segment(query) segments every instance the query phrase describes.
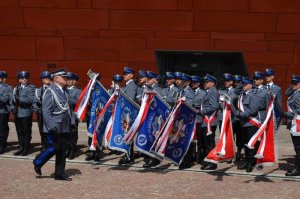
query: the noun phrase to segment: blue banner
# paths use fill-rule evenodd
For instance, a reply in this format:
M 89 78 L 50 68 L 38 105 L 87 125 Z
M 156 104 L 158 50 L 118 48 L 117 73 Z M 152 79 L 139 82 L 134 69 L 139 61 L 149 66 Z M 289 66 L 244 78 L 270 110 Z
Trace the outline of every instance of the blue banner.
M 92 92 L 92 99 L 90 113 L 90 120 L 88 130 L 88 136 L 92 137 L 94 131 L 96 120 L 98 114 L 105 105 L 109 99 L 110 97 L 109 93 L 106 90 L 102 85 L 101 83 L 97 81 Z M 103 126 L 102 124 L 100 127 Z M 104 126 L 106 126 L 105 124 Z M 104 118 L 105 120 L 105 117 Z
M 120 90 L 118 99 L 117 99 L 114 111 L 114 116 L 113 121 L 112 132 L 111 137 L 109 143 L 109 148 L 110 148 L 114 150 L 125 152 L 129 157 L 130 155 L 130 145 L 124 143 L 123 140 L 124 135 L 127 133 L 138 114 L 139 110 L 140 107 L 125 94 L 121 91 Z
M 156 94 L 150 104 L 148 112 L 146 118 L 137 135 L 135 142 L 135 146 L 137 149 L 139 151 L 150 156 L 160 159 L 162 159 L 156 155 L 157 154 L 151 152 L 150 150 L 156 138 L 156 135 L 158 135 L 166 120 L 171 111 L 171 107 L 161 98 L 157 95 Z
M 188 150 L 191 142 L 193 138 L 195 125 L 196 113 L 194 110 L 187 105 L 183 103 L 180 107 L 180 109 L 176 117 L 174 125 L 172 130 L 169 134 L 169 136 L 166 149 L 165 156 L 167 158 L 174 163 L 178 165 L 180 164 Z

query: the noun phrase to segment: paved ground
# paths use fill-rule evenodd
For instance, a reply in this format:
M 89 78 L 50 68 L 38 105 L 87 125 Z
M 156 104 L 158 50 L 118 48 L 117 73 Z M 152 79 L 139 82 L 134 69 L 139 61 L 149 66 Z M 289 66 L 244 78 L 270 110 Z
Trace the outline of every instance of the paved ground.
M 68 182 L 55 181 L 52 177 L 54 169 L 53 161 L 45 165 L 42 170 L 43 176 L 37 178 L 33 170 L 32 160 L 39 150 L 39 138 L 36 125 L 34 122 L 32 146 L 34 146 L 29 155 L 25 157 L 15 157 L 11 154 L 16 151 L 17 144 L 16 134 L 12 123 L 9 139 L 9 143 L 8 152 L 0 156 L 0 188 L 1 198 L 163 198 L 271 198 L 296 198 L 300 193 L 300 178 L 286 178 L 284 174 L 287 168 L 292 168 L 294 153 L 289 133 L 284 128 L 280 129 L 279 140 L 279 166 L 267 167 L 262 170 L 255 169 L 253 173 L 249 174 L 236 170 L 236 165 L 225 163 L 218 165 L 218 170 L 212 173 L 202 172 L 199 165 L 195 165 L 193 168 L 183 171 L 179 171 L 174 165 L 164 162 L 155 169 L 142 169 L 142 160 L 138 159 L 135 164 L 130 167 L 125 166 L 121 167 L 117 165 L 120 156 L 108 156 L 107 151 L 103 153 L 103 158 L 99 163 L 83 161 L 85 156 L 83 154 L 86 149 L 86 141 L 85 126 L 81 123 L 80 128 L 79 144 L 80 150 L 75 159 L 67 163 L 66 173 L 72 177 L 74 181 Z

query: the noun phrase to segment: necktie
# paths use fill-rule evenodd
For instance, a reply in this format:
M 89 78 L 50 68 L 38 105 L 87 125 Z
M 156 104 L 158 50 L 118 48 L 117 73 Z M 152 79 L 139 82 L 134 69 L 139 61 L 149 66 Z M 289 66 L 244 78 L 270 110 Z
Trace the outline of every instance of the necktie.
M 270 90 L 270 85 L 267 85 L 267 89 Z

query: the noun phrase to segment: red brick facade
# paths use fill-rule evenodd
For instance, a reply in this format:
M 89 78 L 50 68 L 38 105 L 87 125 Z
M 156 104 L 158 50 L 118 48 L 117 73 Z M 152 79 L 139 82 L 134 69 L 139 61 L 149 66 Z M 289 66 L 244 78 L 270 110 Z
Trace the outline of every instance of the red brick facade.
M 154 49 L 177 50 L 242 51 L 249 72 L 270 67 L 275 69 L 277 73 L 277 82 L 285 88 L 289 82 L 291 74 L 300 74 L 300 1 L 291 0 L 154 0 L 0 0 L 0 68 L 9 72 L 9 83 L 14 84 L 17 70 L 28 70 L 32 73 L 33 82 L 38 84 L 38 76 L 41 71 L 47 69 L 47 63 L 54 63 L 60 66 L 66 66 L 83 77 L 89 67 L 101 73 L 105 84 L 109 85 L 112 74 L 121 72 L 123 66 L 129 65 L 136 69 L 140 68 L 153 70 L 157 70 Z

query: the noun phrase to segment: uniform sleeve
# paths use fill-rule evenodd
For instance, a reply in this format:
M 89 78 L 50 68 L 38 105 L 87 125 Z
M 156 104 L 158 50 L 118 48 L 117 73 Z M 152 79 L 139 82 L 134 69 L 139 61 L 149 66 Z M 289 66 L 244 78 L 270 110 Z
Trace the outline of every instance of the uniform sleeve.
M 9 102 L 10 100 L 10 91 L 9 87 L 4 87 L 4 88 L 0 94 L 0 102 L 5 104 Z
M 54 121 L 52 113 L 54 109 L 54 102 L 52 94 L 50 90 L 46 90 L 44 94 L 44 96 L 42 100 L 42 110 L 44 121 L 44 123 L 47 129 L 50 130 L 54 128 L 55 126 L 55 121 Z
M 293 112 L 288 112 L 287 114 L 287 118 L 289 119 L 293 119 L 294 115 L 300 115 L 300 97 L 296 97 L 295 100 L 294 102 L 293 100 L 293 106 L 291 107 Z
M 26 92 L 26 96 L 21 98 L 20 96 L 20 103 L 33 104 L 35 103 L 35 86 L 31 85 L 29 86 L 28 87 L 28 91 Z
M 194 91 L 190 90 L 192 91 L 188 92 L 185 98 L 186 98 L 185 101 L 187 103 L 191 106 L 193 106 L 194 102 L 195 95 Z
M 130 85 L 132 86 L 127 86 L 125 92 L 133 101 L 135 99 L 137 87 L 134 85 Z

